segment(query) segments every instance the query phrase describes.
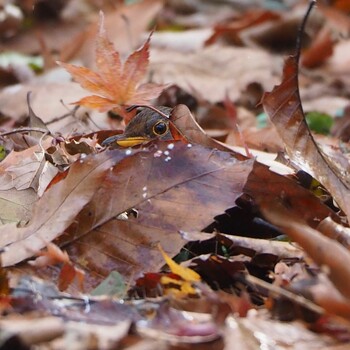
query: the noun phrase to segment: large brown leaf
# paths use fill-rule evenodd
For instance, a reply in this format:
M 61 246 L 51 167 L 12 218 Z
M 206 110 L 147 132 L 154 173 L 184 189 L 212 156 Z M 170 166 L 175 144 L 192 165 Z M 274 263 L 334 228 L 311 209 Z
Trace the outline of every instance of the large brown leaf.
M 0 247 L 8 246 L 8 248 L 2 256 L 2 260 L 3 266 L 12 265 L 32 256 L 49 242 L 61 234 L 74 221 L 76 216 L 81 210 L 90 200 L 100 185 L 106 171 L 118 160 L 123 157 L 123 154 L 108 151 L 97 156 L 89 156 L 82 160 L 78 161 L 72 165 L 66 178 L 49 188 L 35 205 L 33 211 L 32 218 L 27 226 L 20 228 L 10 224 L 4 225 L 0 227 Z
M 254 160 L 238 161 L 228 153 L 211 149 L 198 145 L 191 145 L 181 142 L 169 143 L 161 142 L 139 152 L 132 150 L 133 154 L 121 161 L 109 171 L 100 188 L 90 202 L 79 215 L 75 223 L 62 238 L 69 241 L 76 240 L 67 247 L 71 257 L 89 271 L 88 278 L 93 286 L 112 270 L 117 270 L 126 277 L 135 277 L 139 273 L 160 268 L 165 263 L 156 246 L 159 242 L 169 255 L 177 254 L 185 242 L 178 233 L 179 230 L 201 230 L 211 223 L 215 216 L 234 206 L 236 198 L 242 194 L 242 188 L 253 166 Z M 132 208 L 137 212 L 137 219 L 130 215 L 128 220 L 120 220 L 117 216 Z
M 263 99 L 263 103 L 265 110 L 276 127 L 279 134 L 284 142 L 289 157 L 304 170 L 320 181 L 332 195 L 344 212 L 350 217 L 350 193 L 349 184 L 346 180 L 348 173 L 348 169 L 339 169 L 324 155 L 315 141 L 307 125 L 303 111 L 299 94 L 298 81 L 298 60 L 296 56 L 292 56 L 287 59 L 284 67 L 284 71 L 282 83 L 274 88 L 271 93 L 265 93 Z

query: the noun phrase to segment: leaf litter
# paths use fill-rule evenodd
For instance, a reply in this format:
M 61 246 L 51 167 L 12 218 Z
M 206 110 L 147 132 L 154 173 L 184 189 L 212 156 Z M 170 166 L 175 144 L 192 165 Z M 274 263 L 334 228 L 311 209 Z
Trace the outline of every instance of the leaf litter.
M 348 287 L 343 283 L 347 272 L 348 246 L 346 186 L 337 152 L 344 151 L 344 145 L 332 149 L 333 163 L 317 144 L 306 124 L 299 96 L 297 59 L 287 59 L 282 84 L 264 97 L 263 104 L 283 142 L 292 163 L 283 170 L 277 161 L 265 160 L 271 156 L 260 152 L 258 159 L 264 159 L 269 166 L 262 165 L 247 152 L 213 139 L 201 128 L 188 108 L 180 103 L 181 94 L 165 95 L 173 108 L 168 121 L 172 139 L 168 141 L 157 140 L 131 148 L 106 149 L 100 146 L 104 139 L 123 131 L 101 130 L 89 135 L 84 127 L 72 138 L 53 133 L 39 150 L 42 158 L 35 162 L 35 139 L 25 136 L 19 143 L 17 135 L 1 136 L 7 140 L 5 151 L 13 151 L 0 163 L 3 179 L 0 236 L 2 265 L 1 274 L 1 308 L 4 312 L 0 327 L 15 335 L 1 340 L 6 344 L 11 341 L 23 342 L 30 346 L 40 343 L 58 348 L 74 335 L 80 334 L 80 347 L 107 348 L 129 347 L 130 341 L 142 346 L 170 348 L 170 343 L 201 343 L 209 348 L 229 348 L 233 344 L 246 348 L 266 345 L 287 348 L 301 346 L 324 348 L 349 340 Z M 121 126 L 130 120 L 129 107 L 148 105 L 165 88 L 158 74 L 141 89 L 141 79 L 146 76 L 150 38 L 125 60 L 123 72 L 120 56 L 108 39 L 101 23 L 97 41 L 96 70 L 64 64 L 80 84 L 100 96 L 98 105 L 86 97 L 90 107 L 117 112 L 119 116 L 101 114 L 101 122 Z M 210 105 L 210 88 L 203 84 L 191 89 L 188 83 L 183 84 L 187 101 L 193 101 L 195 113 Z M 227 118 L 236 113 L 237 96 L 228 93 L 223 85 L 218 90 L 213 83 L 215 101 L 231 106 Z M 307 187 L 299 173 L 293 172 L 297 159 L 299 167 L 323 183 L 324 189 Z M 161 8 L 157 1 L 144 1 L 134 5 L 122 7 L 126 12 L 140 6 L 152 5 L 152 12 Z M 116 300 L 106 296 L 93 297 L 92 290 L 99 284 L 103 293 L 121 298 Z M 45 126 L 31 111 L 32 129 Z M 45 174 L 42 159 L 58 174 Z M 27 332 L 34 321 L 41 335 Z M 272 12 L 263 21 L 275 20 L 281 14 Z M 324 334 L 312 333 L 295 320 L 303 320 L 310 329 Z M 243 79 L 237 95 L 252 81 Z M 264 87 L 276 81 L 271 77 L 262 79 Z M 329 52 L 324 51 L 322 60 L 316 64 L 322 68 Z M 72 112 L 68 114 L 74 124 L 80 123 Z M 250 134 L 243 130 L 241 144 L 250 144 L 243 138 Z M 271 321 L 270 315 L 290 323 Z M 206 90 L 207 102 L 197 92 Z M 244 105 L 256 113 L 261 108 Z M 244 24 L 244 12 L 236 18 Z M 164 259 L 158 248 L 159 244 L 165 250 Z M 38 184 L 39 173 L 47 179 Z M 344 210 L 342 214 L 332 200 Z M 35 312 L 30 320 L 28 311 Z M 9 295 L 8 282 L 13 288 Z M 171 271 L 164 267 L 166 261 Z

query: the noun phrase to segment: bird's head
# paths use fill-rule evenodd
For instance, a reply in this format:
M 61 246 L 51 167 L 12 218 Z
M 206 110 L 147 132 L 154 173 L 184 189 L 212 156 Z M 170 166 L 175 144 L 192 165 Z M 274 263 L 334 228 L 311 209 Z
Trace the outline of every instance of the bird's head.
M 169 118 L 172 108 L 162 106 L 157 108 L 162 114 L 159 113 L 154 110 L 144 109 L 135 116 L 126 127 L 123 134 L 115 135 L 108 138 L 102 142 L 102 146 L 108 146 L 112 144 L 116 144 L 122 147 L 130 147 L 157 139 L 166 140 L 172 140 L 172 135 L 169 126 L 170 121 Z

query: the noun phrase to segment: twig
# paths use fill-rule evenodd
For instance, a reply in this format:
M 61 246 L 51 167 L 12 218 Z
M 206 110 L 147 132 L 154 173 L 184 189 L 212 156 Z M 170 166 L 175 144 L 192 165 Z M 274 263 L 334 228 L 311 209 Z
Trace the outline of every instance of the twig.
M 127 108 L 126 109 L 127 112 L 130 112 L 136 108 L 140 107 L 147 108 L 151 109 L 152 110 L 157 113 L 163 117 L 167 119 L 169 119 L 169 116 L 164 113 L 155 107 L 150 105 L 133 105 Z
M 297 36 L 296 47 L 296 53 L 295 55 L 297 63 L 299 64 L 301 52 L 302 40 L 303 35 L 305 31 L 306 24 L 310 14 L 313 8 L 316 4 L 317 0 L 311 0 L 306 13 L 301 24 L 299 28 L 299 32 Z
M 272 293 L 276 295 L 280 295 L 288 299 L 293 301 L 306 308 L 319 314 L 325 314 L 326 311 L 321 307 L 317 305 L 311 301 L 300 295 L 298 295 L 280 287 L 271 284 L 262 280 L 251 275 L 247 275 L 246 277 L 247 281 L 264 288 L 268 290 Z
M 1 137 L 17 133 L 32 132 L 39 132 L 45 134 L 49 131 L 41 128 L 29 127 L 25 127 L 23 128 L 15 129 L 13 130 L 1 133 L 0 132 L 0 137 Z

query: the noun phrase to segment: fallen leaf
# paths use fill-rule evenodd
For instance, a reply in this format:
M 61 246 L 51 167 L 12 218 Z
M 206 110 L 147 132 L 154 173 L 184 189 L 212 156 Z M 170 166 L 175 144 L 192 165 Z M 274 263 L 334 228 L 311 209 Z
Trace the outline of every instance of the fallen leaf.
M 199 144 L 203 146 L 209 147 L 223 151 L 227 151 L 235 154 L 237 159 L 241 159 L 242 160 L 247 158 L 235 152 L 224 144 L 215 140 L 206 134 L 206 133 L 196 121 L 190 110 L 189 110 L 187 106 L 180 104 L 175 107 L 172 111 L 170 117 L 171 121 L 183 138 L 189 142 L 195 144 Z
M 3 224 L 16 223 L 24 224 L 30 219 L 31 215 L 31 210 L 33 205 L 37 199 L 37 195 L 33 189 L 29 188 L 28 189 L 19 191 L 13 188 L 5 191 L 0 191 L 0 223 Z
M 280 19 L 281 15 L 277 12 L 270 11 L 262 9 L 255 9 L 245 12 L 244 14 L 230 21 L 225 24 L 219 24 L 214 27 L 214 33 L 206 40 L 205 44 L 208 45 L 215 43 L 218 39 L 223 38 L 235 45 L 242 45 L 242 42 L 240 38 L 239 34 L 242 30 L 270 21 L 275 21 Z
M 304 67 L 309 68 L 315 68 L 323 64 L 325 60 L 333 54 L 333 50 L 334 42 L 332 39 L 331 32 L 329 28 L 325 26 L 324 28 L 319 31 L 311 46 L 307 50 L 303 52 L 301 59 L 301 63 Z
M 281 228 L 293 241 L 297 242 L 314 261 L 320 266 L 326 266 L 329 270 L 329 278 L 337 288 L 346 298 L 350 298 L 350 289 L 347 281 L 350 276 L 350 271 L 348 267 L 350 264 L 350 255 L 349 251 L 337 242 L 322 235 L 321 233 L 305 224 L 303 220 L 293 215 L 280 203 L 276 202 L 275 203 L 261 202 L 261 208 L 265 217 L 274 224 Z
M 61 237 L 61 244 L 71 242 L 66 247 L 71 259 L 89 272 L 90 283 L 94 286 L 113 270 L 119 271 L 125 278 L 136 279 L 140 273 L 159 269 L 165 263 L 155 246 L 160 243 L 168 255 L 172 256 L 178 253 L 184 242 L 177 230 L 202 229 L 211 223 L 215 216 L 224 212 L 227 208 L 235 206 L 235 199 L 241 195 L 241 188 L 252 168 L 253 160 L 238 161 L 228 153 L 214 150 L 198 145 L 190 145 L 179 141 L 174 143 L 164 142 L 156 143 L 143 150 L 118 150 L 123 154 L 130 153 L 130 155 L 111 169 L 90 203 L 76 218 L 76 223 L 71 226 L 68 234 Z
M 48 184 L 57 172 L 57 168 L 55 172 L 55 170 L 48 171 L 49 166 L 46 161 L 44 155 L 44 147 L 48 146 L 51 140 L 46 140 L 43 146 L 39 145 L 34 146 L 19 152 L 12 151 L 0 164 L 0 180 L 1 178 L 0 190 L 8 190 L 15 187 L 18 190 L 24 190 L 32 187 L 36 192 L 41 187 L 41 191 L 45 187 L 43 183 Z
M 105 174 L 116 159 L 120 159 L 126 154 L 122 153 L 117 154 L 113 151 L 101 153 L 98 157 L 90 156 L 73 164 L 70 168 L 66 177 L 56 184 L 50 187 L 36 203 L 33 209 L 32 218 L 27 226 L 20 228 L 13 225 L 4 225 L 0 227 L 0 246 L 4 246 L 8 245 L 8 249 L 3 256 L 3 262 L 4 266 L 12 265 L 32 256 L 35 254 L 49 242 L 63 233 L 66 228 L 74 221 L 76 216 L 81 210 L 91 199 L 103 180 Z
M 46 251 L 42 251 L 38 253 L 39 257 L 38 257 L 33 261 L 29 261 L 30 265 L 37 267 L 41 267 L 48 266 L 60 263 L 68 263 L 69 261 L 69 257 L 67 253 L 68 252 L 63 251 L 53 243 L 48 243 L 47 245 L 47 249 Z
M 269 168 L 257 162 L 256 162 L 248 178 L 243 192 L 247 194 L 257 203 L 263 200 L 269 200 L 272 202 L 280 201 L 281 200 L 288 205 L 291 214 L 294 214 L 308 223 L 312 227 L 316 228 L 320 221 L 329 216 L 331 216 L 335 221 L 339 222 L 340 218 L 327 206 L 323 203 L 307 189 L 302 187 L 295 181 L 290 178 L 278 174 L 268 169 Z
M 317 227 L 317 230 L 321 232 L 321 233 L 330 238 L 337 241 L 349 250 L 350 250 L 350 229 L 349 227 L 345 227 L 342 225 L 333 221 L 330 217 L 328 217 L 321 221 Z
M 76 104 L 97 109 L 101 112 L 112 111 L 121 115 L 129 121 L 130 117 L 125 108 L 132 105 L 148 105 L 149 101 L 159 96 L 159 95 L 166 86 L 148 83 L 141 85 L 141 81 L 146 74 L 149 62 L 149 54 L 150 36 L 141 48 L 130 55 L 122 66 L 119 53 L 114 49 L 113 45 L 108 38 L 104 28 L 103 15 L 101 14 L 100 26 L 98 35 L 96 41 L 96 60 L 97 72 L 92 71 L 88 68 L 80 67 L 61 62 L 58 63 L 66 69 L 81 86 L 95 94 L 84 98 L 74 103 Z
M 285 145 L 289 157 L 302 169 L 317 179 L 331 194 L 349 218 L 350 216 L 350 192 L 349 185 L 347 181 L 347 169 L 337 169 L 335 165 L 331 163 L 329 158 L 324 155 L 315 141 L 307 125 L 303 111 L 299 94 L 298 79 L 298 60 L 296 56 L 292 56 L 287 59 L 284 67 L 284 71 L 282 83 L 274 88 L 272 92 L 266 93 L 263 98 L 263 103 L 265 110 L 270 117 Z
M 53 82 L 47 82 L 40 81 L 8 87 L 0 91 L 0 110 L 2 114 L 10 117 L 17 121 L 21 121 L 24 117 L 28 115 L 28 109 L 26 101 L 26 96 L 28 91 L 32 91 L 31 98 L 31 105 L 46 125 L 48 125 L 52 134 L 59 133 L 70 137 L 74 132 L 89 133 L 98 129 L 94 123 L 98 123 L 98 125 L 107 128 L 108 124 L 104 122 L 99 112 L 95 114 L 89 111 L 89 118 L 86 117 L 87 109 L 81 108 L 75 113 L 67 111 L 66 104 L 73 100 L 81 98 L 87 93 L 77 84 L 73 82 L 60 81 L 60 77 Z
M 277 76 L 274 67 L 278 67 L 282 64 L 280 58 L 272 55 L 266 51 L 256 48 L 238 47 L 220 47 L 220 55 L 218 55 L 218 49 L 214 45 L 200 49 L 193 53 L 184 53 L 169 49 L 151 48 L 151 52 L 150 71 L 152 71 L 152 81 L 162 84 L 175 84 L 186 91 L 190 92 L 199 91 L 203 97 L 211 103 L 222 102 L 227 94 L 232 101 L 237 101 L 244 92 L 249 84 L 254 83 L 259 83 L 266 90 L 270 89 L 277 80 Z
M 200 275 L 199 275 L 194 271 L 188 268 L 186 268 L 178 264 L 169 257 L 159 245 L 158 247 L 163 256 L 164 259 L 172 272 L 173 273 L 181 277 L 183 280 L 191 282 L 196 282 L 200 281 Z

